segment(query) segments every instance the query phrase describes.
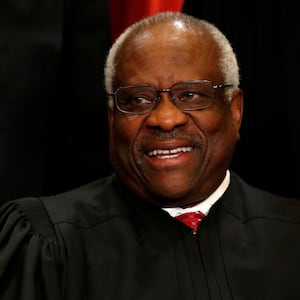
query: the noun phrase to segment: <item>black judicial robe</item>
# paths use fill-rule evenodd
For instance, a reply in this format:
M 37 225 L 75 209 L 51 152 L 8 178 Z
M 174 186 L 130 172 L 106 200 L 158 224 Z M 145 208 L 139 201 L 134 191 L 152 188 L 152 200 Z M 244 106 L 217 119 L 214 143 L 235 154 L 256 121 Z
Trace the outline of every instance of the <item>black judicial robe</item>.
M 300 299 L 300 226 L 300 201 L 276 196 L 249 186 L 236 175 L 231 173 L 231 182 L 228 189 L 201 224 L 196 239 L 188 228 L 168 215 L 165 211 L 135 198 L 112 176 L 59 195 L 39 198 L 26 198 L 7 203 L 1 208 L 0 225 L 0 299 L 5 300 L 65 299 L 70 300 L 84 299 L 93 300 L 131 300 L 135 299 L 148 300 L 200 299 L 271 300 L 293 300 Z

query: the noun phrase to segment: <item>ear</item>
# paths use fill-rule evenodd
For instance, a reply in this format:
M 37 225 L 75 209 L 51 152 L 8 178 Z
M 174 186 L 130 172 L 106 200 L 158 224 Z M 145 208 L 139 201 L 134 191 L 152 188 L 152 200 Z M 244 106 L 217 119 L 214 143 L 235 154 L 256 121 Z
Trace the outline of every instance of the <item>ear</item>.
M 111 130 L 114 119 L 114 112 L 113 108 L 109 105 L 107 105 L 107 109 L 108 121 L 109 130 Z
M 241 126 L 243 113 L 244 102 L 243 93 L 241 89 L 237 89 L 233 91 L 232 99 L 230 103 L 230 107 L 233 121 L 235 125 L 237 136 L 238 140 L 240 137 L 239 131 Z

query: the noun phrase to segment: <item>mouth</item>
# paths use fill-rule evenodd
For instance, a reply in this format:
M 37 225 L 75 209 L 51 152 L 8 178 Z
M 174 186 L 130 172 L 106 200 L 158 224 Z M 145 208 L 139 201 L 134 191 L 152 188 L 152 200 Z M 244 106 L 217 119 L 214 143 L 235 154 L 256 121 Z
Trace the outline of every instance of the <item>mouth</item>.
M 193 147 L 189 146 L 186 147 L 178 147 L 170 149 L 155 149 L 151 151 L 150 150 L 147 154 L 150 158 L 165 159 L 170 159 L 177 158 L 183 154 L 189 152 L 193 151 Z

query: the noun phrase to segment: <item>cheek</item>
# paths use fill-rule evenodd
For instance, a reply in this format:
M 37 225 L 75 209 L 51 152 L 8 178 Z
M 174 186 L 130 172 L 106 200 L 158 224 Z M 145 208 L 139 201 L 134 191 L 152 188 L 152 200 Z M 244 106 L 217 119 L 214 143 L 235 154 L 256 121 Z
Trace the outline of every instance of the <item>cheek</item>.
M 129 117 L 131 116 L 123 115 L 119 115 L 117 113 L 111 125 L 111 131 L 115 137 L 116 136 L 119 139 L 129 140 L 136 130 L 135 125 L 134 127 L 135 122 L 133 122 L 132 118 Z
M 201 112 L 201 117 L 197 116 L 194 116 L 193 118 L 196 125 L 196 126 L 208 136 L 214 135 L 219 132 L 221 132 L 224 126 L 224 116 L 222 112 L 210 111 L 205 111 Z
M 116 117 L 115 115 L 113 120 L 110 124 L 110 132 L 109 141 L 110 159 L 112 164 L 115 171 L 122 174 L 126 170 L 131 169 L 131 165 L 130 161 L 132 161 L 131 157 L 131 146 L 134 135 L 134 129 L 130 122 L 126 122 L 126 116 Z
M 138 136 L 139 131 L 142 123 L 142 119 L 138 116 L 124 115 L 120 115 L 116 114 L 111 124 L 110 129 L 110 141 L 112 153 L 113 152 L 121 153 L 123 157 L 127 153 L 134 143 Z
M 220 110 L 208 111 L 202 114 L 201 118 L 194 118 L 194 121 L 199 129 L 203 132 L 207 139 L 208 143 L 208 149 L 211 149 L 211 151 L 226 151 L 223 147 L 227 147 L 231 148 L 231 145 L 235 143 L 238 137 L 230 111 L 222 109 L 218 109 Z

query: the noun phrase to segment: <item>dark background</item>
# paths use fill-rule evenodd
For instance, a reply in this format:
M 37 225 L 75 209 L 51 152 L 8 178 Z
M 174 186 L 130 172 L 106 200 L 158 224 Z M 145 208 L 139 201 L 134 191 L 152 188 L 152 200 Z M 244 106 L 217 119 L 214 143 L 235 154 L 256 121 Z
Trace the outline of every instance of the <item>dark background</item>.
M 19 197 L 54 193 L 77 186 L 110 173 L 110 164 L 108 159 L 106 110 L 103 83 L 103 66 L 107 51 L 111 43 L 111 35 L 108 2 L 101 0 L 63 0 L 29 0 L 21 1 L 5 0 L 0 2 L 0 194 L 0 202 Z
M 109 3 L 103 0 L 44 0 L 2 0 L 0 4 L 0 204 L 17 197 L 52 194 L 72 188 L 111 173 L 107 142 L 108 137 L 103 79 L 103 65 L 112 37 Z M 231 40 L 240 62 L 242 79 L 241 86 L 245 94 L 245 112 L 240 141 L 233 164 L 233 169 L 250 183 L 276 193 L 288 196 L 300 197 L 298 186 L 300 182 L 299 167 L 300 106 L 298 97 L 299 37 L 300 22 L 295 4 L 280 0 L 276 5 L 270 1 L 252 2 L 248 1 L 185 0 L 183 11 L 215 23 Z

